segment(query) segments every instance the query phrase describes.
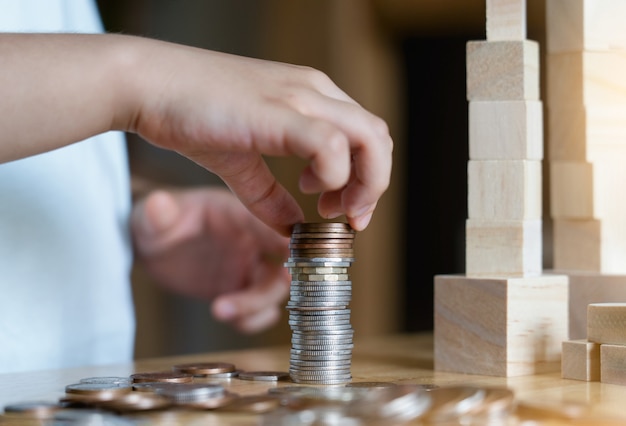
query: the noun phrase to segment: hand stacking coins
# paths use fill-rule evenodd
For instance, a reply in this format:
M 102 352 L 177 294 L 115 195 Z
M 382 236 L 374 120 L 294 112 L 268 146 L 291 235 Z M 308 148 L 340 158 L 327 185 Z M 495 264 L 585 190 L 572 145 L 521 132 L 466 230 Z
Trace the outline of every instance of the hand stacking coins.
M 290 257 L 285 264 L 292 276 L 290 296 L 287 306 L 292 334 L 289 372 L 292 381 L 298 383 L 329 385 L 346 383 L 351 380 L 351 366 L 353 343 L 353 331 L 350 321 L 350 310 L 347 308 L 351 299 L 351 282 L 349 278 L 348 269 L 354 261 L 353 244 L 356 232 L 346 223 L 302 223 L 294 225 L 290 243 Z

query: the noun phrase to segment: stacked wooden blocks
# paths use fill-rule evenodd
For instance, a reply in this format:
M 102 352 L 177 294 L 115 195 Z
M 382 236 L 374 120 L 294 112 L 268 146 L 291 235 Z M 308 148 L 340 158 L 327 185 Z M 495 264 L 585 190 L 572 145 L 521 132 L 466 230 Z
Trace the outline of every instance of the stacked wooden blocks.
M 550 0 L 546 2 L 547 68 L 547 90 L 550 179 L 550 204 L 553 223 L 554 269 L 570 276 L 570 339 L 580 339 L 585 337 L 586 305 L 601 301 L 626 301 L 626 198 L 621 196 L 626 179 L 626 76 L 626 27 L 623 23 L 626 16 L 626 3 L 622 0 Z M 595 291 L 589 291 L 588 285 L 594 285 Z
M 546 3 L 547 35 L 547 94 L 550 143 L 549 152 L 551 175 L 551 212 L 554 223 L 554 268 L 565 270 L 583 270 L 611 274 L 622 274 L 626 272 L 626 221 L 625 216 L 626 198 L 619 196 L 626 181 L 626 87 L 626 44 L 626 3 L 622 0 L 551 0 Z
M 564 341 L 562 345 L 562 363 L 561 374 L 563 378 L 626 385 L 626 329 L 626 303 L 598 303 L 588 305 L 587 326 L 587 338 Z
M 526 5 L 524 0 L 487 0 L 487 40 L 467 42 L 467 94 L 469 110 L 468 217 L 466 225 L 466 275 L 441 275 L 435 277 L 435 370 L 502 376 L 515 376 L 558 370 L 560 365 L 561 342 L 567 338 L 567 323 L 568 283 L 565 275 L 543 275 L 542 270 L 542 187 L 543 129 L 542 104 L 539 94 L 539 47 L 537 43 L 526 39 Z

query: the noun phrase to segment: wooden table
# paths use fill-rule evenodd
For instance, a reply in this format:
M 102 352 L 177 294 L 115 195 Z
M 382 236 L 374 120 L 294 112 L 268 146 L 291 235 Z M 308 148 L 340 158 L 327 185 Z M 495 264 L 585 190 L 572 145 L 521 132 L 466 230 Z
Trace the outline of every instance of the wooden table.
M 552 420 L 541 424 L 575 424 L 579 425 L 626 424 L 626 387 L 608 384 L 561 379 L 559 372 L 548 374 L 507 378 L 456 374 L 433 371 L 432 334 L 410 334 L 361 339 L 355 339 L 352 368 L 353 382 L 393 382 L 398 384 L 473 385 L 507 387 L 515 392 L 517 402 L 549 404 L 556 407 L 569 402 L 585 403 L 589 405 L 589 413 L 584 417 L 594 419 L 590 421 Z M 127 376 L 133 373 L 168 370 L 175 364 L 190 362 L 219 361 L 234 363 L 241 370 L 287 371 L 289 367 L 289 345 L 267 348 L 142 360 L 130 364 L 66 369 L 61 370 L 0 375 L 0 405 L 4 406 L 11 403 L 46 400 L 55 402 L 64 395 L 65 386 L 86 377 L 101 376 Z M 202 424 L 251 425 L 258 424 L 258 415 L 231 414 L 204 411 L 188 415 L 184 424 L 195 424 L 195 420 Z M 258 382 L 233 379 L 226 383 L 228 389 L 240 395 L 265 393 L 271 386 L 293 386 L 288 382 Z M 166 414 L 143 413 L 139 416 L 150 416 L 152 424 L 159 424 L 158 420 L 164 418 L 164 424 L 168 422 Z M 598 418 L 622 419 L 620 423 L 607 422 L 603 424 Z

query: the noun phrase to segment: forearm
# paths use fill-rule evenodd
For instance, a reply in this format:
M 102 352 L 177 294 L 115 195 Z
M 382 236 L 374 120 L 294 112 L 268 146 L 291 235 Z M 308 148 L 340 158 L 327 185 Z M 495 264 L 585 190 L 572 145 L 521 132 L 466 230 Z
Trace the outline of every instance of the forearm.
M 59 34 L 0 34 L 0 121 L 0 163 L 51 150 L 108 130 L 127 130 L 133 114 L 133 91 L 138 90 L 130 82 L 134 58 L 128 42 L 129 37 L 112 35 Z

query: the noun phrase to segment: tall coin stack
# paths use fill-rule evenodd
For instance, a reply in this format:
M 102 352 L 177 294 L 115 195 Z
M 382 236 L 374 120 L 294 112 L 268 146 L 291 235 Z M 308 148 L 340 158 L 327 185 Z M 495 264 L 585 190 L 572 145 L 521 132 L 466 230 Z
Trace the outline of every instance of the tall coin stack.
M 290 243 L 290 257 L 285 264 L 292 276 L 290 296 L 287 306 L 292 334 L 289 372 L 292 381 L 299 383 L 329 385 L 346 383 L 351 380 L 351 366 L 354 330 L 351 325 L 349 304 L 352 292 L 348 269 L 354 261 L 353 244 L 356 232 L 346 223 L 301 223 L 294 226 Z

